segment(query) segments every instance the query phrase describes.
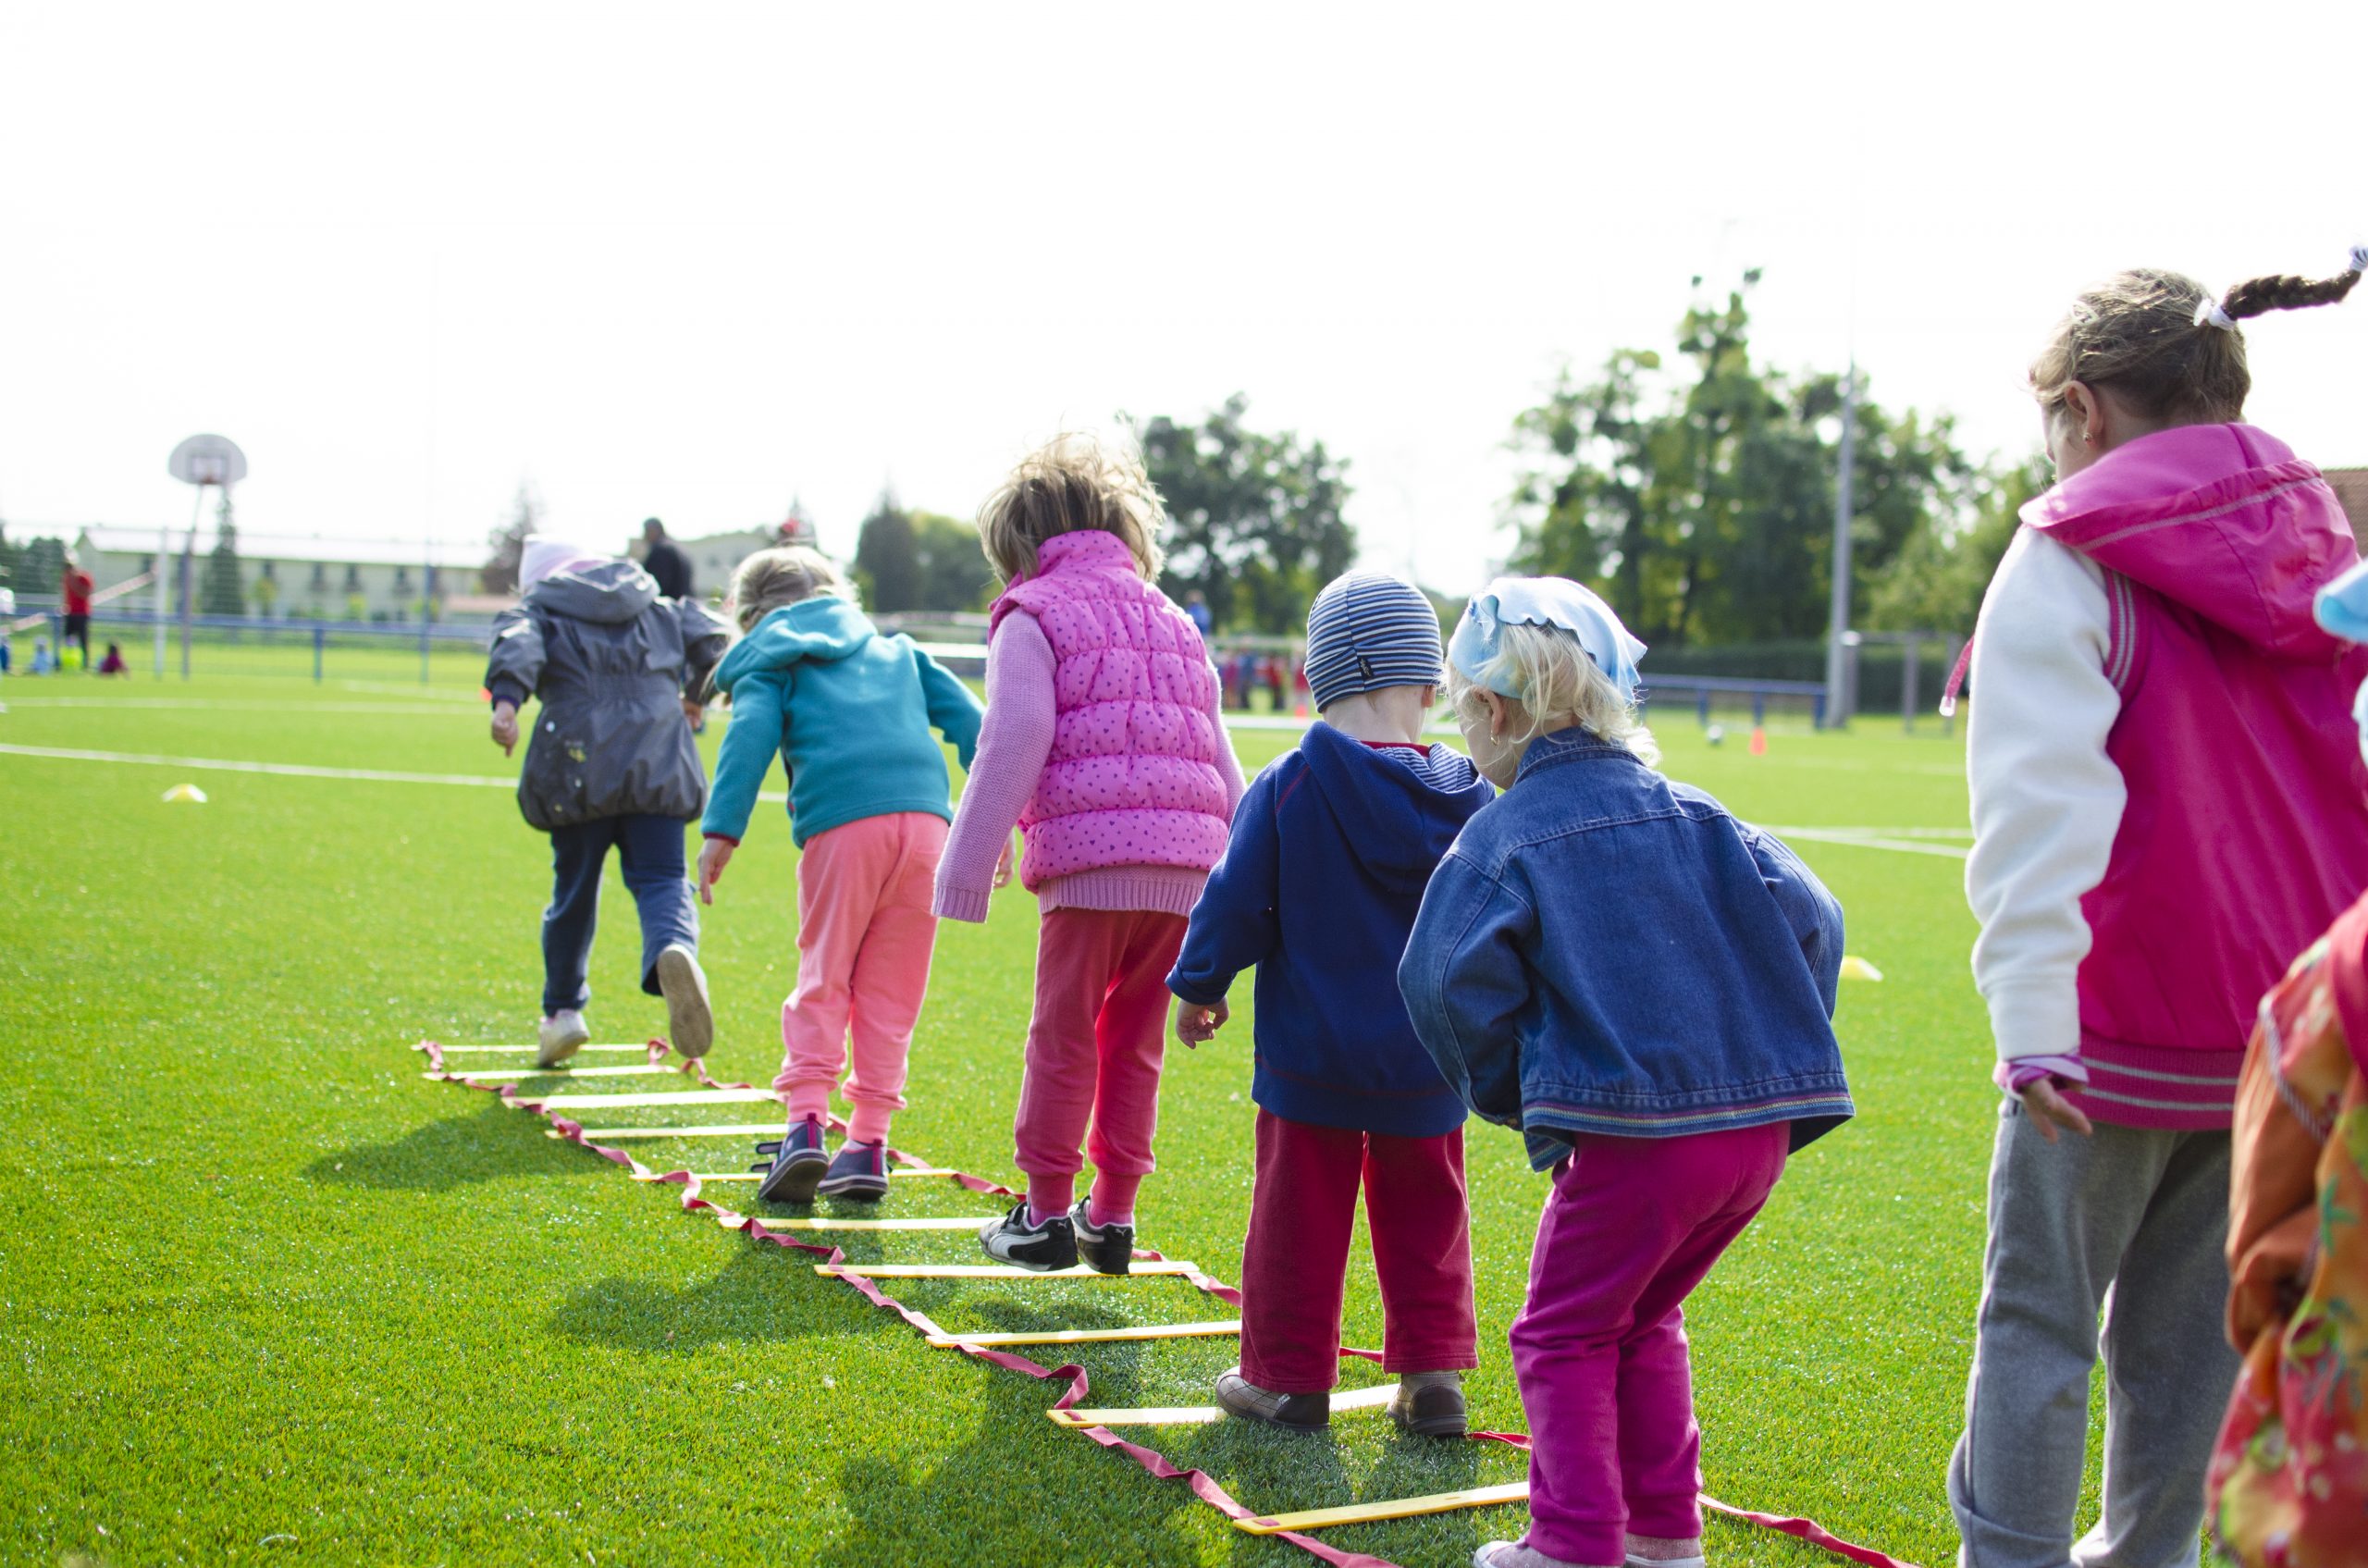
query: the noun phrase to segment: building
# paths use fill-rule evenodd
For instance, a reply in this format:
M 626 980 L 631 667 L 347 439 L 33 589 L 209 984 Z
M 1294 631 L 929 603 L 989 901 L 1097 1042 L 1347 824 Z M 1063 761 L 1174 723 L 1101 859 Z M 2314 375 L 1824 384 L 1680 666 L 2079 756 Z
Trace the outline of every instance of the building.
M 330 539 L 241 533 L 237 537 L 243 604 L 249 617 L 268 620 L 415 622 L 426 612 L 439 620 L 463 608 L 454 600 L 479 599 L 485 547 L 474 544 Z M 160 530 L 115 525 L 84 527 L 76 543 L 77 555 L 102 590 L 154 569 L 160 546 Z M 206 530 L 195 539 L 191 565 L 192 591 L 197 591 L 216 536 Z M 168 575 L 175 571 L 188 535 L 184 529 L 162 530 Z M 143 591 L 131 597 L 142 609 L 151 602 Z
M 2336 493 L 2351 524 L 2356 537 L 2368 537 L 2368 467 L 2323 469 L 2324 475 Z

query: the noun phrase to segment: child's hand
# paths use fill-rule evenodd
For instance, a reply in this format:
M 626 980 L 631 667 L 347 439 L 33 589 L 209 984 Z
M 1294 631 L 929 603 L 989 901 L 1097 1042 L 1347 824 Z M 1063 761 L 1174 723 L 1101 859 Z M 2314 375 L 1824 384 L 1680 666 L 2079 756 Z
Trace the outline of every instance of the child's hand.
M 706 714 L 705 705 L 693 697 L 685 696 L 681 698 L 681 705 L 684 717 L 696 730 L 703 726 Z
M 516 706 L 507 701 L 496 702 L 493 708 L 490 727 L 491 739 L 502 747 L 506 756 L 512 754 L 519 737 Z
M 1014 836 L 1006 842 L 999 858 L 993 884 L 995 889 L 1002 890 L 1009 885 L 1015 874 L 1018 846 L 1018 837 L 1016 832 Z
M 1214 1039 L 1217 1031 L 1229 1019 L 1229 1008 L 1225 1001 L 1209 1006 L 1179 1002 L 1176 1017 L 1176 1037 L 1189 1048 Z
M 2065 1097 L 2051 1079 L 2041 1079 L 2026 1086 L 2018 1094 L 2024 1109 L 2038 1128 L 2045 1141 L 2052 1144 L 2058 1141 L 2058 1129 L 2073 1131 L 2085 1137 L 2093 1134 L 2090 1118 Z
M 703 903 L 712 906 L 711 889 L 733 857 L 735 846 L 726 839 L 708 836 L 704 841 L 697 860 L 698 891 Z

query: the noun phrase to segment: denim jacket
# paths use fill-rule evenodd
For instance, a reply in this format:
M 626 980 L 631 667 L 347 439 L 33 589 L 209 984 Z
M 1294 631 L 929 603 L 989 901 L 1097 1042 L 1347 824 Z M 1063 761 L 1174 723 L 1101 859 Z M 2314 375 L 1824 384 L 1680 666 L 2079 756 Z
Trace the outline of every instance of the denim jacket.
M 1522 759 L 1515 786 L 1471 819 L 1428 885 L 1399 978 L 1417 1033 L 1449 1081 L 1480 1117 L 1524 1130 L 1533 1167 L 1551 1167 L 1580 1134 L 1667 1137 L 1789 1120 L 1795 1150 L 1855 1114 L 1831 1021 L 1843 952 L 1843 911 L 1822 884 L 1782 842 L 1733 818 L 1708 794 L 1670 781 L 1621 747 L 1572 728 L 1534 740 Z

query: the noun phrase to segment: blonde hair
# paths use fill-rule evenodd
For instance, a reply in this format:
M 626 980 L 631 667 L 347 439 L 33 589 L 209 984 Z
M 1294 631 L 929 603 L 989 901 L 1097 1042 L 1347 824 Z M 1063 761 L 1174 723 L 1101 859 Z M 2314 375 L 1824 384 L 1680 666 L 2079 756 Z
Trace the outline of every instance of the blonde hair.
M 1166 514 L 1133 443 L 1109 443 L 1090 433 L 1063 433 L 1027 456 L 980 507 L 977 520 L 983 554 L 1005 583 L 1036 573 L 1039 549 L 1051 538 L 1067 533 L 1091 530 L 1110 533 L 1125 542 L 1144 579 L 1156 581 L 1165 561 L 1156 537 Z
M 854 596 L 835 566 L 817 550 L 806 546 L 784 546 L 761 549 L 746 557 L 736 569 L 730 596 L 740 630 L 747 632 L 769 611 L 822 594 L 851 599 Z
M 2115 391 L 2142 417 L 2182 423 L 2226 423 L 2240 419 L 2251 384 L 2244 338 L 2238 330 L 2214 325 L 2209 318 L 2210 296 L 2199 282 L 2177 272 L 2142 267 L 2120 273 L 2080 293 L 2029 369 L 2030 386 L 2042 409 L 2052 413 L 2065 401 L 2066 385 L 2074 381 Z M 2229 320 L 2341 302 L 2362 276 L 2353 268 L 2324 280 L 2272 275 L 2236 284 L 2216 302 Z
M 1511 685 L 1531 719 L 1528 732 L 1509 740 L 1522 749 L 1550 727 L 1572 722 L 1598 739 L 1625 747 L 1647 766 L 1658 767 L 1661 754 L 1637 710 L 1598 669 L 1575 635 L 1560 627 L 1518 623 L 1501 625 L 1497 654 L 1483 666 L 1476 681 L 1450 664 L 1448 673 L 1448 700 L 1458 715 L 1472 719 L 1484 710 L 1479 694 L 1498 685 Z

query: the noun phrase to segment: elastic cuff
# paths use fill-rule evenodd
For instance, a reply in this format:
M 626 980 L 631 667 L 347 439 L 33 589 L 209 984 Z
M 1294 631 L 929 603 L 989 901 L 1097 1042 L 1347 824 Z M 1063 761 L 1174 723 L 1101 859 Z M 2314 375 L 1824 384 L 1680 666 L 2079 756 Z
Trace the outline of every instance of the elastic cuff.
M 737 848 L 741 841 L 738 836 L 711 831 L 702 831 L 705 839 L 721 841 Z
M 936 889 L 933 903 L 933 912 L 942 918 L 979 924 L 987 920 L 993 891 L 941 886 Z
M 489 703 L 495 705 L 506 702 L 515 709 L 523 709 L 529 694 L 521 686 L 510 681 L 500 681 L 489 685 L 487 688 Z
M 847 1135 L 850 1141 L 868 1143 L 886 1143 L 894 1112 L 892 1106 L 863 1103 L 851 1103 L 847 1122 Z
M 1182 979 L 1178 973 L 1172 972 L 1166 982 L 1166 987 L 1175 997 L 1188 1005 L 1199 1006 L 1214 1006 L 1225 1001 L 1229 991 L 1229 986 L 1202 988 L 1193 986 Z

